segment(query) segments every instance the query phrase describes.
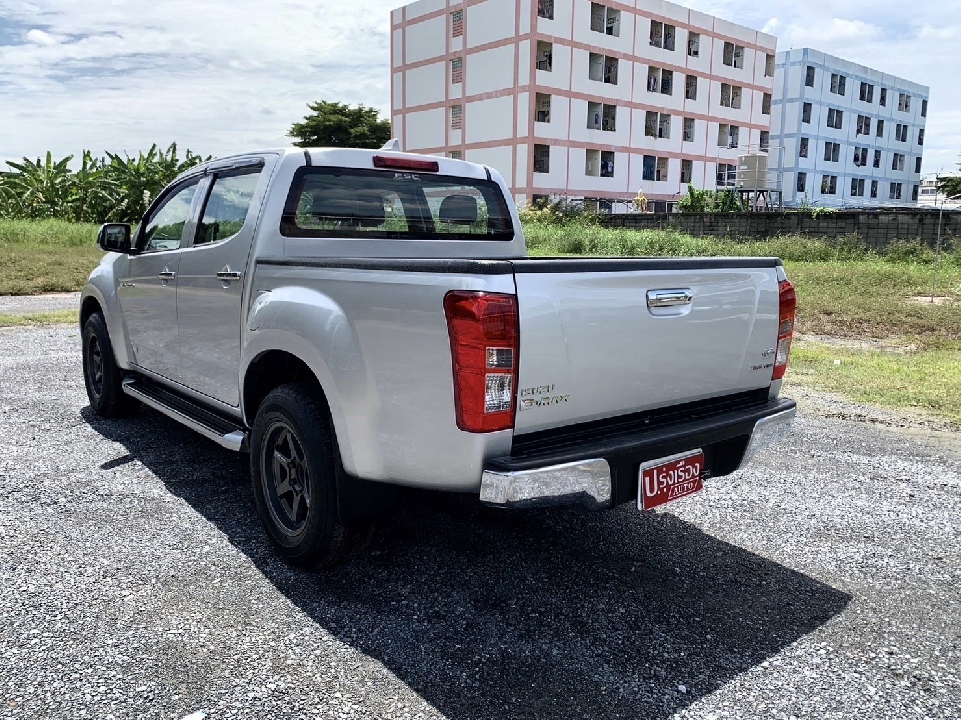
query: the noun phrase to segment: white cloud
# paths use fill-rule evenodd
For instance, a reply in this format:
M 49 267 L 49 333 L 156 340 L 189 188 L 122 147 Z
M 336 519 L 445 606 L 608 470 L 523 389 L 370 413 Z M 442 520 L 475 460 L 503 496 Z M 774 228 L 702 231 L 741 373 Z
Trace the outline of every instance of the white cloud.
M 365 0 L 360 4 L 325 0 L 166 0 L 162 1 L 68 0 L 0 0 L 0 160 L 39 155 L 49 149 L 60 156 L 82 150 L 135 150 L 173 141 L 202 153 L 220 154 L 257 147 L 287 144 L 286 130 L 306 113 L 306 103 L 323 98 L 389 109 L 389 10 L 403 0 Z M 944 10 L 951 3 L 847 0 L 770 0 L 765 3 L 745 3 L 741 0 L 686 0 L 685 5 L 776 34 L 781 48 L 809 46 L 932 86 L 924 171 L 954 167 L 961 144 L 961 74 L 948 69 L 961 67 L 961 14 Z

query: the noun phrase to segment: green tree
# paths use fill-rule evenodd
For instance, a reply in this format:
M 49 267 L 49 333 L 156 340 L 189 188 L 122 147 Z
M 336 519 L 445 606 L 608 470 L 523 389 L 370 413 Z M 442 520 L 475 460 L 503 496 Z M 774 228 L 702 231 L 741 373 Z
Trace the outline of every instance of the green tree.
M 378 110 L 361 105 L 353 107 L 346 104 L 323 101 L 308 104 L 311 113 L 302 120 L 292 125 L 289 135 L 297 139 L 295 145 L 299 147 L 328 147 L 381 148 L 390 138 L 390 121 L 380 119 Z
M 939 192 L 948 197 L 952 197 L 961 195 L 961 174 L 958 175 L 939 177 L 937 187 Z M 958 165 L 959 174 L 961 172 L 961 161 Z
M 35 162 L 25 158 L 20 162 L 7 161 L 7 165 L 18 172 L 5 177 L 5 195 L 13 204 L 15 214 L 23 217 L 38 218 L 50 218 L 59 217 L 61 212 L 68 204 L 71 185 L 71 173 L 68 167 L 73 155 L 54 162 L 51 154 L 48 150 L 44 162 L 39 157 Z

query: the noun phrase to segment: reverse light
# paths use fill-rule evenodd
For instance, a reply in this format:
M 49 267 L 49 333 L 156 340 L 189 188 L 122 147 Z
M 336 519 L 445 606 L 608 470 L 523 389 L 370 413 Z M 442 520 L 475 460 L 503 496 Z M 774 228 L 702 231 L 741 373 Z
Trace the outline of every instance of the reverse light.
M 779 282 L 779 317 L 778 334 L 774 367 L 771 380 L 778 380 L 783 378 L 788 365 L 795 321 L 796 301 L 796 293 L 792 284 L 787 279 Z
M 457 426 L 466 432 L 491 432 L 513 428 L 516 407 L 516 398 L 519 324 L 516 298 L 512 295 L 463 291 L 451 291 L 445 296 L 444 303 L 452 354 L 454 392 Z
M 439 162 L 431 160 L 424 160 L 385 156 L 373 156 L 373 164 L 375 168 L 406 170 L 410 170 L 420 172 L 439 172 Z

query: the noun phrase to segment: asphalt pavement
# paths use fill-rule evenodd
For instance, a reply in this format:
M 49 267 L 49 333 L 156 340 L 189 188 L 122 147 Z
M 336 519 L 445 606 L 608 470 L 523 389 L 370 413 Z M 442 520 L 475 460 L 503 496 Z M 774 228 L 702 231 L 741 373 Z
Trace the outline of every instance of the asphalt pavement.
M 643 516 L 631 505 L 599 514 L 576 508 L 514 512 L 483 508 L 471 497 L 411 492 L 395 515 L 382 523 L 368 551 L 348 566 L 321 574 L 291 569 L 273 553 L 255 516 L 249 482 L 239 458 L 151 410 L 123 420 L 104 421 L 89 411 L 81 379 L 78 331 L 73 327 L 0 329 L 0 717 L 41 718 L 258 718 L 949 718 L 961 718 L 961 461 L 956 436 L 922 434 L 877 424 L 803 414 L 790 438 L 738 475 L 708 481 L 704 492 Z

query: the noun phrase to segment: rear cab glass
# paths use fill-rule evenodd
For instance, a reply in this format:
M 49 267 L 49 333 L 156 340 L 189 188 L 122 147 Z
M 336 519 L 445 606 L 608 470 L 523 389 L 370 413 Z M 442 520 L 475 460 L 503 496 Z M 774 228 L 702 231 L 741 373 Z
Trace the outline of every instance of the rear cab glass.
M 509 209 L 500 187 L 493 181 L 406 171 L 318 167 L 305 167 L 298 170 L 294 177 L 281 222 L 281 233 L 288 237 L 509 241 L 515 236 Z

